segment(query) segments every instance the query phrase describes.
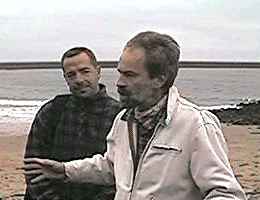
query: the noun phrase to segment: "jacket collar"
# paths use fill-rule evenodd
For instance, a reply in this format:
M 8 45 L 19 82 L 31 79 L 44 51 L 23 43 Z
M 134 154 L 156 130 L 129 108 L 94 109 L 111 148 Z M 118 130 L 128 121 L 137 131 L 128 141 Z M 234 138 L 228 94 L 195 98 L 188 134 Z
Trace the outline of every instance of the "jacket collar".
M 176 87 L 173 85 L 169 90 L 168 94 L 167 109 L 167 115 L 165 121 L 166 125 L 170 125 L 169 124 L 172 119 L 175 112 L 175 110 L 177 106 L 177 100 L 180 98 L 179 93 Z

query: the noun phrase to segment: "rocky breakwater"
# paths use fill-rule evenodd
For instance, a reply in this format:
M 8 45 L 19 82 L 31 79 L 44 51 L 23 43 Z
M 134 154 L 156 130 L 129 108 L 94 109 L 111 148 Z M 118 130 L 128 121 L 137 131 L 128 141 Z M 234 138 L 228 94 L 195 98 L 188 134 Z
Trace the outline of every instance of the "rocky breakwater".
M 221 121 L 221 122 L 229 124 L 238 125 L 259 125 L 260 127 L 260 100 L 256 101 L 243 103 L 238 104 L 236 108 L 231 108 L 215 110 L 211 110 L 214 114 L 218 116 Z

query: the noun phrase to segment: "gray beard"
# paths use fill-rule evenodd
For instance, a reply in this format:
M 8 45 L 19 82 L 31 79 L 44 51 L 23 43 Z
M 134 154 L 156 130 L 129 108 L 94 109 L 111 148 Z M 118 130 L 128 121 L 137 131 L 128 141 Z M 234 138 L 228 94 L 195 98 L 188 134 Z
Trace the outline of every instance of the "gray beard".
M 128 108 L 126 109 L 133 108 L 134 108 L 138 106 L 139 104 L 140 103 L 128 97 L 124 97 L 126 96 L 122 97 L 120 95 L 120 103 L 123 109 L 124 108 Z

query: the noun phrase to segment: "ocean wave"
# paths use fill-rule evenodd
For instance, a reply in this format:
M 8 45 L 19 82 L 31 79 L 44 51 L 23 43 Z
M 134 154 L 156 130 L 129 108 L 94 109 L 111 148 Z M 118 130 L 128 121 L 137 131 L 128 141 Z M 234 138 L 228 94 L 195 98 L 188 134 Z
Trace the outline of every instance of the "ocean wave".
M 0 106 L 3 107 L 37 107 L 42 105 L 47 101 L 45 100 L 20 100 L 4 99 L 0 99 Z
M 242 102 L 237 105 L 246 104 L 252 104 L 260 102 L 260 98 L 255 98 L 245 97 L 247 98 L 242 98 L 241 101 Z
M 37 112 L 39 110 L 40 106 L 36 106 L 28 107 L 29 106 L 24 107 L 18 106 L 20 107 L 1 107 L 0 105 L 0 122 L 18 121 L 22 121 L 27 122 L 32 120 Z
M 221 105 L 207 106 L 201 106 L 201 108 L 208 110 L 214 110 L 227 109 L 231 109 L 229 108 L 234 109 L 239 109 L 242 107 L 240 106 L 239 106 L 235 104 L 233 105 Z
M 46 101 L 47 100 L 22 100 L 4 99 L 0 99 L 0 122 L 11 122 L 15 121 L 30 122 L 32 121 L 35 115 L 39 109 Z
M 16 121 L 20 121 L 31 122 L 33 119 L 35 115 L 42 105 L 48 101 L 46 100 L 16 100 L 0 99 L 0 122 Z M 240 109 L 245 105 L 258 102 L 260 101 L 257 99 L 253 99 L 245 98 L 238 104 L 226 104 L 220 105 L 204 106 L 200 106 L 201 108 L 209 110 L 234 109 Z
M 241 109 L 244 105 L 255 104 L 260 102 L 260 99 L 256 98 L 250 98 L 246 97 L 248 98 L 242 98 L 240 102 L 241 103 L 235 104 L 231 104 L 221 105 L 205 106 L 200 106 L 204 109 L 211 110 L 232 109 Z

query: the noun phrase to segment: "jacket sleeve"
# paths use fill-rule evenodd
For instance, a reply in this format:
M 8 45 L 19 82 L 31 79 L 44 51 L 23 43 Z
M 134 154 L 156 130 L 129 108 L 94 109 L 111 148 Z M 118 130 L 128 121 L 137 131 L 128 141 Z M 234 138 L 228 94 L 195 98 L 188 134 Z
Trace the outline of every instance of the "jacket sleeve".
M 191 173 L 194 180 L 196 184 L 199 188 L 205 200 L 221 200 L 225 199 L 227 200 L 231 199 L 242 200 L 246 199 L 245 194 L 242 189 L 235 177 L 229 162 L 227 154 L 227 146 L 221 129 L 214 123 L 206 123 L 195 130 L 194 137 L 192 141 L 191 166 Z
M 119 113 L 114 121 L 113 125 L 106 139 L 107 141 L 107 150 L 103 155 L 97 154 L 90 158 L 86 158 L 82 160 L 76 160 L 64 163 L 65 167 L 65 170 L 68 182 L 87 183 L 103 184 L 110 185 L 115 184 L 114 175 L 114 155 L 116 150 L 117 142 L 116 136 L 118 122 L 121 115 Z
M 26 158 L 31 157 L 48 158 L 50 152 L 49 152 L 52 143 L 51 136 L 54 128 L 51 122 L 55 119 L 53 119 L 54 115 L 52 112 L 52 103 L 48 101 L 48 103 L 41 107 L 41 108 L 36 115 L 31 127 L 27 140 L 24 157 Z M 51 183 L 37 184 L 31 184 L 30 181 L 33 177 L 31 176 L 25 176 L 27 186 L 26 191 L 26 199 L 43 199 L 47 200 L 53 198 L 53 194 L 50 193 Z

